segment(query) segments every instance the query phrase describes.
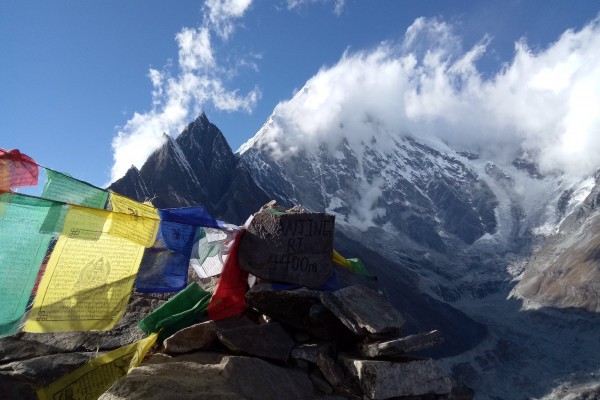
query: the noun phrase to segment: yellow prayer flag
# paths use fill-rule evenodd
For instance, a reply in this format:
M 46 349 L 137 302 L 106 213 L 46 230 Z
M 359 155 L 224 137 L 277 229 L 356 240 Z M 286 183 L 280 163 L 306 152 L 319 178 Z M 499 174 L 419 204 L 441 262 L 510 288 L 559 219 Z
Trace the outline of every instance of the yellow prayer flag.
M 90 361 L 83 366 L 51 383 L 45 387 L 37 389 L 38 399 L 43 400 L 66 399 L 77 400 L 95 400 L 111 386 L 116 380 L 125 375 L 132 369 L 140 364 L 150 348 L 154 345 L 158 334 L 155 333 L 139 341 L 104 354 Z
M 114 222 L 110 229 L 111 234 L 118 235 L 142 245 L 146 247 L 151 247 L 154 243 L 159 226 L 160 218 L 157 209 L 150 205 L 144 204 L 115 193 L 111 192 L 110 200 L 114 213 L 112 218 Z
M 103 330 L 111 329 L 124 314 L 144 251 L 144 246 L 135 241 L 126 239 L 122 233 L 132 228 L 120 226 L 132 223 L 124 215 L 103 210 L 74 206 L 70 206 L 65 219 L 63 230 L 49 259 L 45 273 L 40 283 L 29 318 L 23 331 L 34 332 Z

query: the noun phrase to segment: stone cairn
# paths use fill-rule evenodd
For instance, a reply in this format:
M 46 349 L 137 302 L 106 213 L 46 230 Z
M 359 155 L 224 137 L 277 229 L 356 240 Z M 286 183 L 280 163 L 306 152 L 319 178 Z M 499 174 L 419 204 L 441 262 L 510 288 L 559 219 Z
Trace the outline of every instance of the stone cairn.
M 106 400 L 127 399 L 299 399 L 473 399 L 473 392 L 442 371 L 433 360 L 411 354 L 439 344 L 443 340 L 438 331 L 402 336 L 404 318 L 379 290 L 373 277 L 356 274 L 332 262 L 334 217 L 320 213 L 306 213 L 299 209 L 283 210 L 271 207 L 262 209 L 254 217 L 239 245 L 238 256 L 240 267 L 257 277 L 257 283 L 246 292 L 246 309 L 242 315 L 218 321 L 207 320 L 180 330 L 169 337 L 139 366 L 117 382 L 99 398 Z M 61 334 L 46 334 L 47 344 L 38 343 L 29 333 L 17 337 L 0 339 L 0 389 L 16 398 L 33 398 L 29 384 L 44 384 L 89 360 L 89 352 L 77 351 L 60 355 L 60 346 L 53 348 Z M 155 308 L 158 300 L 134 296 L 133 306 L 141 303 Z M 129 334 L 128 342 L 137 339 L 120 323 L 115 329 Z M 36 376 L 32 371 L 44 363 L 51 366 Z M 16 348 L 29 353 L 30 360 L 19 359 Z M 210 289 L 211 279 L 193 283 Z M 340 289 L 325 290 L 333 279 Z M 60 357 L 68 364 L 58 369 Z M 110 332 L 101 343 L 110 342 Z M 36 351 L 42 356 L 32 357 Z

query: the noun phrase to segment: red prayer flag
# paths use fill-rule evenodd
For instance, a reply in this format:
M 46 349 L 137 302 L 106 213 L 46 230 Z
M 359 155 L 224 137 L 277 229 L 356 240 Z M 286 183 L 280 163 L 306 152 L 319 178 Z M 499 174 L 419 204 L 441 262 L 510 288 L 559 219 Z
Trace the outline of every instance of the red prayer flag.
M 245 310 L 245 296 L 247 288 L 248 272 L 241 270 L 239 266 L 238 257 L 238 247 L 245 230 L 242 230 L 235 239 L 223 268 L 223 269 L 207 309 L 208 316 L 212 320 L 217 320 L 224 319 L 239 314 Z
M 7 192 L 12 188 L 37 185 L 39 172 L 37 163 L 30 157 L 15 149 L 8 151 L 0 147 L 0 192 Z

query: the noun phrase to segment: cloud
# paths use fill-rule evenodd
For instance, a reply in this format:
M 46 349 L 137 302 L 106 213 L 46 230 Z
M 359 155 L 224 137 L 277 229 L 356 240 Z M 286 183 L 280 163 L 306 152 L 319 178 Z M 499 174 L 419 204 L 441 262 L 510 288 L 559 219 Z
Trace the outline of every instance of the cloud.
M 598 18 L 579 30 L 568 30 L 547 48 L 533 52 L 524 39 L 516 43 L 514 57 L 494 76 L 483 78 L 477 65 L 492 41 L 487 36 L 466 50 L 450 24 L 437 19 L 418 18 L 407 30 L 403 41 L 397 43 L 385 42 L 371 50 L 344 54 L 336 65 L 322 69 L 291 99 L 278 104 L 271 118 L 271 123 L 260 132 L 260 141 L 266 141 L 276 156 L 284 156 L 303 147 L 326 143 L 335 147 L 344 137 L 357 149 L 372 137 L 377 137 L 377 143 L 385 150 L 396 137 L 404 135 L 439 138 L 459 147 L 478 150 L 499 161 L 509 161 L 516 155 L 528 154 L 544 172 L 558 169 L 577 176 L 588 175 L 600 166 L 600 89 L 600 22 Z
M 210 24 L 213 28 L 222 38 L 227 39 L 231 35 L 234 30 L 234 20 L 241 18 L 250 6 L 253 0 L 206 0 L 205 5 L 207 18 Z
M 311 4 L 320 3 L 334 3 L 334 12 L 338 17 L 342 14 L 345 4 L 345 0 L 287 0 L 287 6 L 288 10 L 297 9 Z
M 235 1 L 222 1 L 210 0 L 205 3 L 204 24 L 198 28 L 183 28 L 175 37 L 178 47 L 178 68 L 175 75 L 172 74 L 173 66 L 168 63 L 162 70 L 150 69 L 148 75 L 152 85 L 152 107 L 150 111 L 142 113 L 135 113 L 117 133 L 112 142 L 114 163 L 111 172 L 111 181 L 118 179 L 133 165 L 140 168 L 151 153 L 162 145 L 164 139 L 163 132 L 175 137 L 182 131 L 186 124 L 200 113 L 204 105 L 210 103 L 218 110 L 251 112 L 260 97 L 260 91 L 256 88 L 245 94 L 239 94 L 237 90 L 228 90 L 226 82 L 233 72 L 220 65 L 214 51 L 212 32 L 225 41 L 234 30 L 234 20 L 241 17 L 251 4 L 251 0 Z M 242 66 L 249 63 L 238 59 L 237 66 Z

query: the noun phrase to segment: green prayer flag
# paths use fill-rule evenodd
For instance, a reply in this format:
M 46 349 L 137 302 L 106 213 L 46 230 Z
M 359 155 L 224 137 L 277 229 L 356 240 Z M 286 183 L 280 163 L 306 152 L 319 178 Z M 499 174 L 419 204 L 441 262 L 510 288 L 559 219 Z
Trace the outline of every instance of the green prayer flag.
M 108 200 L 109 192 L 108 191 L 94 186 L 85 182 L 81 181 L 59 172 L 48 169 L 46 169 L 47 181 L 44 187 L 41 197 L 57 201 L 94 208 L 104 209 Z
M 18 330 L 20 321 L 27 307 L 42 263 L 54 234 L 60 229 L 62 205 L 54 202 L 12 193 L 5 193 L 0 195 L 0 259 L 0 336 L 13 334 Z
M 201 317 L 206 314 L 207 307 L 211 297 L 211 293 L 204 290 L 195 282 L 193 282 L 151 313 L 138 323 L 139 328 L 148 334 L 160 331 L 159 337 L 159 341 L 163 340 L 179 330 L 199 322 Z

